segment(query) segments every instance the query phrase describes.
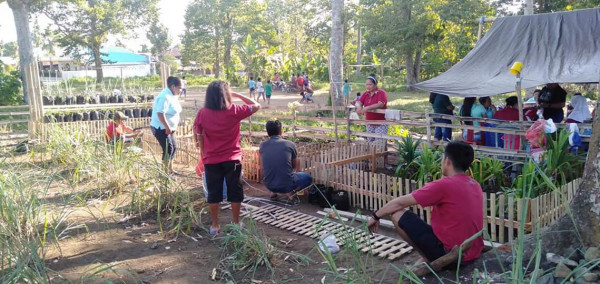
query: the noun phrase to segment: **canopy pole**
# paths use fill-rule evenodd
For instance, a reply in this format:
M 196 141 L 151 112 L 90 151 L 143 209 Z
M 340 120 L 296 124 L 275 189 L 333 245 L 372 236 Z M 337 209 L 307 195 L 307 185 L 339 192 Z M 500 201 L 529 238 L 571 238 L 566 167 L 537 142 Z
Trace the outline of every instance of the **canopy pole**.
M 521 88 L 521 76 L 520 72 L 516 74 L 516 95 L 518 99 L 519 120 L 520 122 L 524 122 L 523 104 Z M 524 145 L 524 140 L 522 135 L 519 135 L 519 139 L 520 141 L 518 150 L 522 149 Z

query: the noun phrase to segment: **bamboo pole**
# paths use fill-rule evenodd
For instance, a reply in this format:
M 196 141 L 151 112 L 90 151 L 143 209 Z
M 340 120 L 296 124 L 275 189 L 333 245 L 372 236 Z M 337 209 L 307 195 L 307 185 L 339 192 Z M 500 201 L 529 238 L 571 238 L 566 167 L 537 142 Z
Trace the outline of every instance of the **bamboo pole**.
M 429 148 L 433 147 L 432 146 L 431 131 L 431 118 L 429 113 L 429 109 L 426 109 L 425 112 L 426 125 L 427 136 L 427 140 Z
M 350 118 L 351 110 L 350 108 L 346 108 L 347 129 L 347 142 L 350 142 L 351 140 L 351 122 Z
M 524 120 L 523 113 L 523 102 L 521 88 L 521 82 L 522 80 L 520 72 L 518 74 L 517 72 L 516 89 L 516 93 L 518 100 L 519 118 L 520 123 Z M 519 146 L 519 150 L 523 149 L 524 140 L 522 135 L 519 135 L 520 144 Z

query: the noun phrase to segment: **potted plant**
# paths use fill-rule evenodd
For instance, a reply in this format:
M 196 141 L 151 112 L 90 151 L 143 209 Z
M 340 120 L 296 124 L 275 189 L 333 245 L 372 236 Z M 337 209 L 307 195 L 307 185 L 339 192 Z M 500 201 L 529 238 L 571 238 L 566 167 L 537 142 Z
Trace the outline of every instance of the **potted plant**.
M 137 118 L 141 117 L 140 113 L 140 109 L 138 108 L 134 109 L 132 111 L 133 118 Z
M 145 95 L 141 95 L 140 98 L 140 102 L 146 102 L 147 98 Z
M 56 96 L 54 100 L 56 106 L 57 105 L 63 105 L 64 103 L 64 101 L 62 97 L 58 96 Z
M 124 99 L 123 96 L 117 96 L 117 103 L 124 103 Z
M 76 113 L 72 113 L 73 119 L 73 121 L 83 121 L 83 114 L 78 112 L 74 112 Z
M 146 97 L 148 102 L 149 102 L 153 101 L 154 97 L 153 95 L 149 95 Z
M 108 103 L 107 98 L 108 97 L 102 94 L 101 93 L 98 97 L 100 105 L 101 104 L 103 104 Z
M 117 97 L 115 96 L 110 95 L 112 96 L 108 96 L 108 103 L 117 103 Z
M 81 120 L 85 121 L 88 121 L 90 117 L 90 113 L 86 111 L 85 111 L 81 114 L 83 115 L 83 119 Z
M 123 111 L 126 116 L 129 117 L 133 117 L 132 112 L 132 110 L 130 109 L 126 109 Z
M 64 122 L 72 122 L 73 120 L 73 115 L 70 113 L 66 113 L 64 116 Z
M 71 96 L 67 96 L 65 100 L 67 105 L 72 105 L 74 102 L 74 98 Z
M 81 105 L 85 104 L 86 102 L 86 97 L 82 95 L 79 95 L 75 97 L 76 104 Z
M 148 117 L 151 117 L 152 115 L 152 108 L 149 108 L 147 113 Z
M 105 119 L 108 120 L 112 120 L 113 118 L 113 112 L 109 110 L 107 110 L 106 113 Z
M 60 113 L 56 113 L 55 115 L 54 113 L 54 117 L 56 121 L 57 122 L 63 122 L 64 120 L 64 114 Z
M 134 103 L 136 102 L 136 98 L 133 96 L 128 96 L 127 99 L 129 103 Z
M 140 117 L 148 117 L 148 110 L 146 109 L 141 109 L 140 112 Z
M 43 105 L 53 105 L 54 98 L 50 96 L 43 96 Z
M 55 120 L 54 116 L 49 114 L 45 115 L 44 116 L 44 123 L 49 123 L 53 121 L 54 120 Z
M 89 120 L 93 121 L 98 120 L 99 120 L 99 115 L 98 111 L 94 110 L 92 111 L 90 111 L 89 116 Z

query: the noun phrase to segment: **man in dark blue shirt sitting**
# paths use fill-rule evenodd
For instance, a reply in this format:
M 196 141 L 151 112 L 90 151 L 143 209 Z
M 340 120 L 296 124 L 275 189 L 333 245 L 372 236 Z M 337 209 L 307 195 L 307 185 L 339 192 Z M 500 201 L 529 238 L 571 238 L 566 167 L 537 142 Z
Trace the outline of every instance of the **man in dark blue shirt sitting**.
M 286 140 L 281 137 L 282 131 L 281 123 L 277 120 L 266 122 L 266 129 L 269 136 L 268 140 L 261 142 L 259 149 L 261 157 L 261 164 L 264 176 L 263 181 L 267 188 L 273 193 L 271 199 L 276 200 L 279 194 L 287 196 L 286 203 L 295 204 L 299 201 L 295 196 L 296 192 L 305 188 L 312 184 L 312 178 L 308 173 L 299 172 L 300 168 L 295 144 L 293 142 Z

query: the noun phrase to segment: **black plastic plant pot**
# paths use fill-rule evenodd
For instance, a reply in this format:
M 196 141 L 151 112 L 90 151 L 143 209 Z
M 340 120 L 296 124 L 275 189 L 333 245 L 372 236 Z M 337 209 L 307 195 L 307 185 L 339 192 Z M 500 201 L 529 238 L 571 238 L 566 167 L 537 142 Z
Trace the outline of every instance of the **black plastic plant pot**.
M 132 112 L 132 114 L 134 118 L 138 118 L 141 117 L 140 112 L 141 112 L 140 109 L 133 109 Z
M 76 96 L 76 104 L 80 105 L 85 104 L 86 98 L 84 96 L 80 95 Z
M 89 112 L 83 112 L 82 115 L 83 115 L 83 119 L 81 120 L 85 121 L 89 121 L 90 116 Z
M 89 116 L 89 120 L 93 121 L 98 120 L 99 120 L 99 115 L 98 111 L 97 111 L 93 110 L 95 111 L 90 111 Z
M 147 95 L 147 101 L 150 102 L 154 100 L 154 96 L 153 95 L 149 95 L 148 97 Z
M 140 112 L 140 117 L 148 117 L 148 110 L 146 109 L 141 109 Z
M 66 100 L 66 104 L 68 105 L 72 105 L 74 101 L 74 98 L 72 97 L 67 97 Z
M 115 96 L 109 96 L 108 98 L 108 102 L 111 103 L 117 103 L 117 97 Z
M 147 115 L 148 117 L 152 117 L 152 109 L 150 109 L 152 108 L 148 109 L 148 114 Z
M 113 113 L 114 112 L 108 111 L 107 110 L 105 117 L 105 119 L 110 120 L 112 120 L 114 116 Z
M 45 115 L 44 118 L 44 123 L 49 123 L 53 121 L 54 120 L 54 116 L 50 115 Z
M 83 117 L 84 117 L 82 113 L 74 113 L 72 114 L 73 116 L 73 121 L 83 121 Z
M 64 101 L 62 97 L 56 97 L 54 101 L 55 103 L 55 105 L 61 105 L 65 102 Z
M 132 96 L 128 96 L 127 99 L 129 103 L 134 103 L 136 102 L 136 98 Z
M 117 103 L 124 103 L 124 99 L 123 96 L 118 96 L 117 99 Z
M 53 97 L 49 96 L 43 96 L 43 105 L 53 105 Z
M 101 95 L 98 97 L 99 99 L 100 104 L 104 104 L 107 103 L 107 97 L 105 95 Z
M 66 114 L 64 117 L 64 122 L 72 122 L 73 120 L 73 115 L 71 114 Z
M 97 104 L 98 102 L 98 98 L 96 97 L 92 97 L 89 99 L 89 103 L 92 104 Z
M 140 102 L 146 102 L 147 99 L 145 95 L 141 95 L 140 98 Z
M 64 120 L 64 115 L 62 114 L 55 114 L 54 117 L 57 123 L 58 122 L 63 122 Z
M 123 111 L 126 116 L 129 117 L 133 117 L 132 110 L 130 109 L 126 109 Z

